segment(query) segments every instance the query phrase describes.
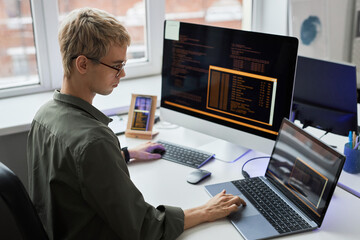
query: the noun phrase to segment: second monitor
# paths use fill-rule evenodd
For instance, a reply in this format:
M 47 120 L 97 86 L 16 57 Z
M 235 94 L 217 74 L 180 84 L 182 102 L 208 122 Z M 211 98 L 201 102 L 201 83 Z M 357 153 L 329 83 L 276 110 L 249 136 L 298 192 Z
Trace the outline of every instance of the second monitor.
M 271 153 L 282 119 L 290 116 L 298 43 L 297 38 L 253 32 L 172 21 L 166 21 L 165 25 L 162 78 L 161 116 L 164 120 L 217 137 L 239 146 L 260 151 L 266 153 Z
M 304 127 L 310 126 L 318 128 L 331 133 L 348 136 L 349 131 L 357 131 L 357 102 L 356 79 L 356 66 L 354 65 L 306 57 L 302 56 L 298 56 L 294 94 L 293 111 L 293 120 L 298 120 L 302 123 Z

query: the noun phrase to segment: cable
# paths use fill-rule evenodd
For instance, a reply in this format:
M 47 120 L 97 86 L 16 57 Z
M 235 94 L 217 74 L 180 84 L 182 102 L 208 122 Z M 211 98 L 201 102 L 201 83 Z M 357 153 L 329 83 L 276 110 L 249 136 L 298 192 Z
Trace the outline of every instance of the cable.
M 318 138 L 320 139 L 329 133 L 329 131 L 326 131 L 323 135 Z
M 245 179 L 250 178 L 250 175 L 244 170 L 244 166 L 249 162 L 253 160 L 265 158 L 270 158 L 270 156 L 263 156 L 261 157 L 255 157 L 247 160 L 243 165 L 241 170 L 242 172 L 242 174 Z
M 326 135 L 331 132 L 331 128 L 330 130 L 326 130 L 326 131 L 323 135 L 318 138 L 321 139 Z M 329 146 L 333 148 L 337 148 L 338 147 L 334 145 L 330 145 L 329 143 Z
M 332 132 L 332 128 L 323 129 L 325 130 L 325 133 L 320 137 L 318 138 L 320 139 L 329 133 Z

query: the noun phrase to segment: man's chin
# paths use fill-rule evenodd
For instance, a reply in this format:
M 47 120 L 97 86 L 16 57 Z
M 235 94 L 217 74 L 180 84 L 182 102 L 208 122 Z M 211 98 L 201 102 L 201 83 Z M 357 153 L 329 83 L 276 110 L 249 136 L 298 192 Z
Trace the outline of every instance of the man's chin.
M 115 89 L 111 89 L 111 90 L 100 92 L 97 94 L 105 96 L 110 95 L 113 91 Z

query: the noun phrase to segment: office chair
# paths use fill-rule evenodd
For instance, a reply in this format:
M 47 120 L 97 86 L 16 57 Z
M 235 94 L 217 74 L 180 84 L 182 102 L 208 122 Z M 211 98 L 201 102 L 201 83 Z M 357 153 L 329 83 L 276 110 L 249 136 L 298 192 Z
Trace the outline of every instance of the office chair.
M 12 216 L 16 225 L 15 227 L 19 232 L 23 239 L 35 239 L 39 240 L 48 239 L 48 237 L 44 229 L 39 217 L 31 200 L 27 192 L 22 183 L 16 175 L 8 168 L 4 164 L 0 162 L 0 198 L 5 204 L 8 211 Z M 3 235 L 4 233 L 0 233 Z

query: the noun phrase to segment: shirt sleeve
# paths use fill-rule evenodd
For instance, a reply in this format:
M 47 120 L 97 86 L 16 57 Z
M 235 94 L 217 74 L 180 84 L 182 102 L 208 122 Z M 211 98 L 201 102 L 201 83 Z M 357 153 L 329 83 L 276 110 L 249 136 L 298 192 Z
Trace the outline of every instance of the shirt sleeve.
M 156 208 L 145 202 L 141 193 L 131 181 L 125 161 L 122 156 L 120 147 L 109 139 L 102 139 L 90 142 L 81 155 L 78 165 L 78 171 L 83 197 L 96 212 L 110 227 L 120 239 L 175 239 L 183 232 L 184 226 L 184 214 L 181 208 L 166 206 L 160 206 Z

